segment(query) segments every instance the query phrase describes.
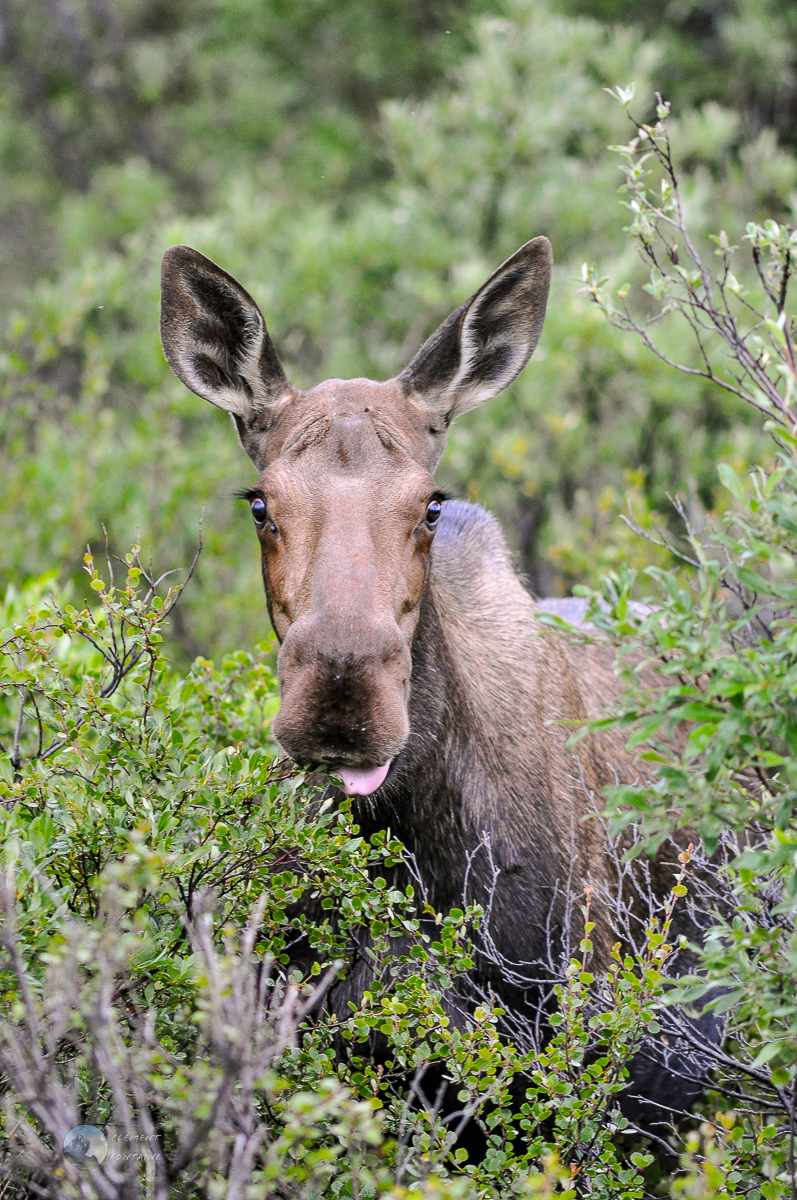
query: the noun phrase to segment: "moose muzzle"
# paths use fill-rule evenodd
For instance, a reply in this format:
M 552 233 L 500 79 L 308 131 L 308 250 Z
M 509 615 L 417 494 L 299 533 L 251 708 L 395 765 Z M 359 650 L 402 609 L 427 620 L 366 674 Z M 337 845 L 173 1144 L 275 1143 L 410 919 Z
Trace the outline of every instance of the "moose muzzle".
M 276 738 L 294 761 L 307 766 L 325 764 L 341 772 L 348 792 L 367 795 L 381 786 L 391 761 L 402 750 L 409 733 L 408 701 L 411 664 L 409 648 L 396 622 L 388 619 L 358 619 L 355 614 L 319 614 L 297 620 L 288 631 L 277 659 L 282 703 L 272 729 Z

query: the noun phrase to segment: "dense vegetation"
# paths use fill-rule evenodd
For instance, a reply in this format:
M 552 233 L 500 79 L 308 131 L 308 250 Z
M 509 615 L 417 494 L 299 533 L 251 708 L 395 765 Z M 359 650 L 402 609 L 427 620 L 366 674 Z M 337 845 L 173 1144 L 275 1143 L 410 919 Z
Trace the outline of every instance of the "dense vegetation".
M 635 550 L 617 517 L 629 492 L 639 513 L 668 510 L 666 494 L 685 487 L 702 506 L 715 504 L 717 458 L 742 466 L 769 453 L 743 407 L 698 380 L 677 377 L 604 323 L 572 287 L 585 257 L 612 263 L 617 286 L 636 276 L 616 218 L 617 171 L 603 147 L 624 139 L 623 116 L 601 88 L 633 77 L 643 106 L 664 73 L 685 75 L 675 92 L 678 152 L 687 174 L 691 220 L 697 231 L 723 226 L 736 239 L 746 220 L 787 215 L 797 180 L 797 161 L 772 127 L 721 92 L 692 94 L 706 75 L 702 41 L 681 54 L 665 26 L 652 39 L 642 28 L 565 15 L 540 0 L 512 0 L 474 19 L 472 9 L 423 5 L 350 6 L 160 3 L 7 5 L 2 154 L 8 178 L 3 303 L 15 306 L 3 371 L 2 502 L 6 516 L 0 559 L 2 578 L 16 581 L 55 568 L 81 588 L 80 556 L 106 526 L 112 548 L 122 553 L 137 537 L 157 561 L 174 565 L 192 559 L 203 505 L 206 550 L 171 633 L 187 659 L 253 644 L 267 628 L 245 514 L 230 496 L 252 473 L 221 415 L 186 394 L 164 367 L 157 336 L 158 262 L 167 243 L 187 240 L 237 274 L 260 302 L 283 359 L 299 385 L 333 374 L 386 376 L 399 368 L 436 323 L 523 240 L 540 231 L 550 235 L 558 266 L 546 332 L 532 366 L 506 395 L 458 425 L 442 468 L 444 484 L 457 495 L 478 497 L 499 513 L 536 589 L 554 595 Z M 773 72 L 747 56 L 743 61 L 754 96 L 770 94 Z M 745 27 L 748 47 L 758 28 L 750 14 Z M 777 46 L 794 46 L 784 25 Z M 723 55 L 738 44 L 727 32 Z
M 2 2 L 0 278 L 8 334 L 1 362 L 0 822 L 5 864 L 0 1061 L 4 1106 L 0 1195 L 193 1197 L 359 1195 L 517 1196 L 795 1196 L 797 1095 L 794 760 L 795 363 L 789 295 L 797 182 L 797 27 L 786 0 L 658 6 L 617 0 L 283 3 L 278 0 L 127 0 Z M 247 513 L 230 497 L 252 474 L 225 416 L 188 394 L 168 373 L 157 340 L 158 263 L 166 244 L 187 241 L 223 264 L 255 294 L 294 381 L 396 371 L 439 320 L 524 239 L 549 235 L 558 261 L 546 332 L 531 366 L 507 393 L 456 426 L 439 475 L 447 488 L 498 511 L 534 587 L 543 594 L 599 585 L 590 618 L 616 641 L 627 688 L 619 720 L 654 772 L 653 783 L 607 797 L 614 834 L 631 826 L 649 849 L 685 824 L 702 838 L 646 934 L 600 979 L 590 974 L 590 908 L 606 898 L 585 898 L 583 943 L 562 961 L 548 1044 L 522 1031 L 508 1039 L 501 1012 L 485 1002 L 461 1028 L 448 1021 L 445 994 L 480 950 L 480 911 L 426 912 L 422 891 L 388 883 L 404 848 L 384 837 L 365 844 L 348 807 L 326 809 L 318 785 L 278 762 L 268 728 L 277 703 L 267 619 Z M 617 1114 L 616 1099 L 643 1035 L 685 1036 L 666 998 L 713 1006 L 726 1024 L 723 1047 L 694 1046 L 713 1087 L 679 1129 L 644 1137 Z M 301 1016 L 350 964 L 363 926 L 377 938 L 378 984 L 345 1024 Z M 52 1155 L 79 1120 L 115 1126 L 115 1144 L 148 1149 L 87 1176 Z M 692 903 L 713 914 L 700 976 L 667 985 L 679 957 L 666 938 L 671 905 Z M 420 1101 L 424 1075 L 452 1079 L 461 1108 L 452 1116 Z M 286 979 L 289 944 L 306 936 L 318 962 L 307 979 Z M 183 597 L 154 571 L 193 562 L 204 508 L 203 549 Z M 634 79 L 637 127 L 605 89 Z M 311 888 L 329 920 L 310 922 L 291 905 Z M 390 1065 L 377 1067 L 367 1053 L 375 1031 L 389 1039 Z M 456 1135 L 469 1120 L 486 1149 L 471 1159 Z M 657 667 L 664 687 L 651 694 L 635 671 L 641 658 Z M 616 205 L 619 182 L 630 210 L 629 241 Z M 389 939 L 400 930 L 411 951 L 396 958 Z M 654 97 L 666 88 L 673 116 Z
M 8 597 L 3 612 L 3 735 L 12 730 L 0 790 L 6 865 L 2 943 L 7 953 L 0 981 L 7 1019 L 0 1022 L 0 1067 L 6 1079 L 3 1168 L 8 1188 L 32 1179 L 46 1195 L 189 1196 L 367 1194 L 408 1186 L 423 1195 L 493 1193 L 511 1178 L 510 1190 L 556 1186 L 580 1163 L 601 1193 L 637 1195 L 650 1154 L 617 1155 L 610 1132 L 624 1123 L 612 1110 L 628 1061 L 650 1028 L 667 958 L 666 926 L 629 958 L 616 954 L 612 972 L 591 993 L 589 922 L 577 960 L 558 987 L 564 1028 L 546 1049 L 529 1029 L 524 1046 L 499 1038 L 500 1008 L 484 1002 L 466 1024 L 454 1020 L 444 1000 L 455 978 L 472 968 L 480 909 L 435 914 L 423 900 L 423 879 L 401 891 L 387 881 L 403 847 L 383 834 L 364 842 L 347 806 L 319 805 L 319 786 L 274 760 L 263 740 L 277 696 L 265 652 L 233 655 L 218 668 L 200 659 L 187 677 L 172 676 L 161 653 L 161 623 L 175 595 L 153 590 L 133 551 L 123 566 L 124 586 L 112 589 L 89 558 L 86 565 L 99 604 L 78 612 L 49 583 Z M 363 927 L 374 935 L 375 983 L 346 1021 L 327 1016 L 297 1033 L 302 1011 L 357 960 Z M 93 1172 L 94 1191 L 79 1193 L 80 1173 L 62 1161 L 51 1178 L 52 1150 L 81 1121 L 108 1128 L 113 1150 L 105 1174 Z M 425 1075 L 441 1068 L 454 1083 L 458 1108 L 443 1115 L 430 1097 L 418 1104 Z M 307 979 L 292 971 L 293 988 L 284 989 L 290 947 L 305 935 L 317 960 Z M 456 1136 L 467 1119 L 478 1124 L 487 1140 L 484 1159 L 470 1163 Z M 319 897 L 323 920 L 311 920 L 294 905 L 308 891 Z M 512 1111 L 512 1080 L 528 1073 L 528 1094 L 521 1112 Z M 377 1066 L 370 1056 L 375 1033 L 387 1036 L 390 1058 Z M 397 956 L 390 940 L 400 935 L 406 942 Z M 552 1129 L 539 1124 L 554 1112 Z

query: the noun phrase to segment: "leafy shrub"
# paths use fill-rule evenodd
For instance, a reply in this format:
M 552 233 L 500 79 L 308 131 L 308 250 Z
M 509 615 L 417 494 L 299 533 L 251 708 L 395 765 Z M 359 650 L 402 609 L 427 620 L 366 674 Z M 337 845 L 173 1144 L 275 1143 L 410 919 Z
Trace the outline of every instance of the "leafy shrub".
M 689 1175 L 680 1188 L 708 1187 L 712 1192 L 778 1196 L 797 1187 L 797 818 L 795 692 L 796 681 L 797 449 L 795 331 L 790 289 L 797 232 L 772 220 L 747 224 L 748 260 L 722 229 L 712 236 L 718 265 L 710 267 L 705 245 L 692 233 L 670 142 L 667 104 L 659 100 L 654 125 L 631 118 L 637 136 L 615 149 L 622 157 L 631 222 L 627 229 L 649 271 L 644 307 L 621 288 L 621 308 L 594 269 L 584 265 L 585 288 L 613 323 L 633 331 L 675 367 L 713 379 L 762 412 L 779 448 L 774 464 L 751 471 L 746 485 L 730 464 L 720 463 L 717 470 L 731 502 L 723 519 L 700 519 L 679 502 L 681 541 L 660 531 L 651 535 L 683 564 L 679 574 L 653 565 L 644 570 L 647 604 L 635 606 L 629 597 L 639 590 L 638 571 L 627 567 L 610 574 L 590 597 L 588 619 L 616 644 L 625 692 L 620 708 L 597 723 L 628 728 L 629 744 L 649 766 L 651 777 L 633 786 L 609 789 L 608 811 L 615 831 L 633 824 L 651 852 L 674 830 L 687 827 L 699 833 L 720 886 L 698 888 L 698 897 L 711 918 L 704 945 L 693 948 L 700 970 L 671 990 L 670 1003 L 700 1003 L 725 1019 L 724 1043 L 713 1056 L 713 1125 L 685 1144 Z M 677 320 L 690 327 L 701 356 L 696 366 L 669 357 L 667 327 Z M 629 115 L 633 88 L 615 91 Z
M 610 574 L 592 596 L 586 619 L 615 643 L 625 688 L 622 706 L 597 724 L 627 728 L 629 748 L 637 752 L 651 774 L 649 782 L 609 789 L 608 813 L 614 833 L 632 825 L 638 837 L 637 848 L 654 852 L 677 828 L 697 831 L 710 858 L 692 889 L 692 901 L 708 920 L 704 944 L 692 947 L 698 969 L 668 990 L 667 1002 L 713 1012 L 723 1020 L 721 1046 L 694 1046 L 711 1064 L 712 1093 L 707 1110 L 711 1127 L 700 1141 L 687 1135 L 683 1144 L 690 1170 L 713 1180 L 712 1189 L 720 1192 L 760 1188 L 763 1196 L 780 1196 L 793 1186 L 795 1163 L 795 1071 L 797 1067 L 797 961 L 794 782 L 795 598 L 793 566 L 797 552 L 797 462 L 785 454 L 775 470 L 752 472 L 747 492 L 729 467 L 723 473 L 737 502 L 724 523 L 687 531 L 689 560 L 680 577 L 654 566 L 644 570 L 646 605 L 630 602 L 640 583 L 633 567 Z
M 616 1130 L 629 1127 L 616 1109 L 630 1060 L 651 1032 L 672 946 L 666 941 L 671 904 L 637 955 L 616 952 L 606 980 L 591 975 L 590 896 L 579 954 L 561 965 L 551 1041 L 528 1028 L 513 1041 L 502 1034 L 504 1013 L 487 997 L 463 1010 L 459 997 L 479 946 L 479 908 L 435 914 L 394 869 L 406 864 L 402 847 L 383 832 L 364 842 L 346 803 L 332 804 L 324 780 L 304 777 L 274 755 L 267 732 L 276 697 L 268 647 L 232 656 L 219 669 L 200 659 L 186 677 L 173 674 L 163 656 L 160 629 L 182 590 L 150 577 L 134 548 L 122 564 L 125 585 L 114 587 L 85 556 L 95 606 L 77 610 L 47 578 L 24 593 L 8 592 L 2 614 L 0 807 L 5 863 L 0 1058 L 4 1095 L 2 1167 L 8 1186 L 52 1196 L 246 1196 L 395 1193 L 400 1196 L 572 1193 L 572 1179 L 583 1176 L 597 1195 L 639 1198 L 651 1154 L 616 1147 Z M 112 1133 L 110 1158 L 84 1175 L 59 1154 L 64 1135 L 80 1122 L 104 1126 Z M 359 1005 L 341 1010 L 328 1001 L 361 952 L 365 930 L 376 978 Z M 476 1130 L 483 1149 L 470 1160 L 461 1137 Z

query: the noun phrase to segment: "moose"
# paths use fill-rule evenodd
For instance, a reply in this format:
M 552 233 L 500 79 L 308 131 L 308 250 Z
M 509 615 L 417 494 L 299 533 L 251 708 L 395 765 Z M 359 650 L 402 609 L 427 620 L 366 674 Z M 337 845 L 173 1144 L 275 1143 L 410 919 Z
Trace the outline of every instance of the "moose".
M 355 803 L 365 833 L 389 826 L 411 853 L 437 912 L 462 904 L 464 886 L 490 888 L 490 935 L 499 959 L 529 964 L 545 958 L 553 928 L 565 922 L 565 887 L 607 881 L 605 831 L 588 817 L 588 799 L 609 783 L 631 778 L 635 770 L 616 732 L 581 740 L 577 756 L 567 749 L 572 725 L 608 703 L 617 687 L 608 646 L 573 646 L 558 636 L 541 636 L 540 607 L 524 584 L 497 521 L 480 507 L 445 497 L 433 478 L 453 420 L 503 391 L 531 359 L 543 327 L 552 269 L 551 243 L 540 235 L 520 247 L 429 338 L 401 374 L 387 381 L 329 379 L 304 392 L 289 383 L 256 302 L 233 277 L 193 248 L 173 245 L 163 259 L 161 331 L 165 357 L 188 389 L 231 414 L 242 445 L 260 474 L 247 496 L 260 548 L 269 615 L 279 641 L 278 669 L 281 703 L 272 731 L 287 754 L 301 766 L 335 771 Z M 673 1087 L 651 1064 L 636 1073 L 641 1093 L 666 1098 Z M 490 962 L 483 963 L 483 981 L 511 1004 L 523 1001 Z M 367 967 L 362 961 L 345 983 L 340 1005 L 367 987 Z M 606 926 L 596 939 L 596 956 L 605 960 L 612 933 Z

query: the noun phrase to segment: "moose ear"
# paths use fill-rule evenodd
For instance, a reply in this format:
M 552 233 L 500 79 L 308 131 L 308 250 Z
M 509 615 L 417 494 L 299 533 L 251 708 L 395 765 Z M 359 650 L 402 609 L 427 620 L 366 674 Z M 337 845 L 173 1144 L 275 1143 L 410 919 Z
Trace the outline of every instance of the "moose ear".
M 476 293 L 453 313 L 426 342 L 398 378 L 405 394 L 447 426 L 454 418 L 493 397 L 510 384 L 526 364 L 537 344 L 543 327 L 552 268 L 552 250 L 547 238 L 540 236 L 526 243 L 501 265 Z
M 243 446 L 257 464 L 261 456 L 262 435 L 268 428 L 275 405 L 294 394 L 268 334 L 263 316 L 253 299 L 234 278 L 195 249 L 178 245 L 167 249 L 162 262 L 161 337 L 165 356 L 174 373 L 190 390 L 233 415 Z

